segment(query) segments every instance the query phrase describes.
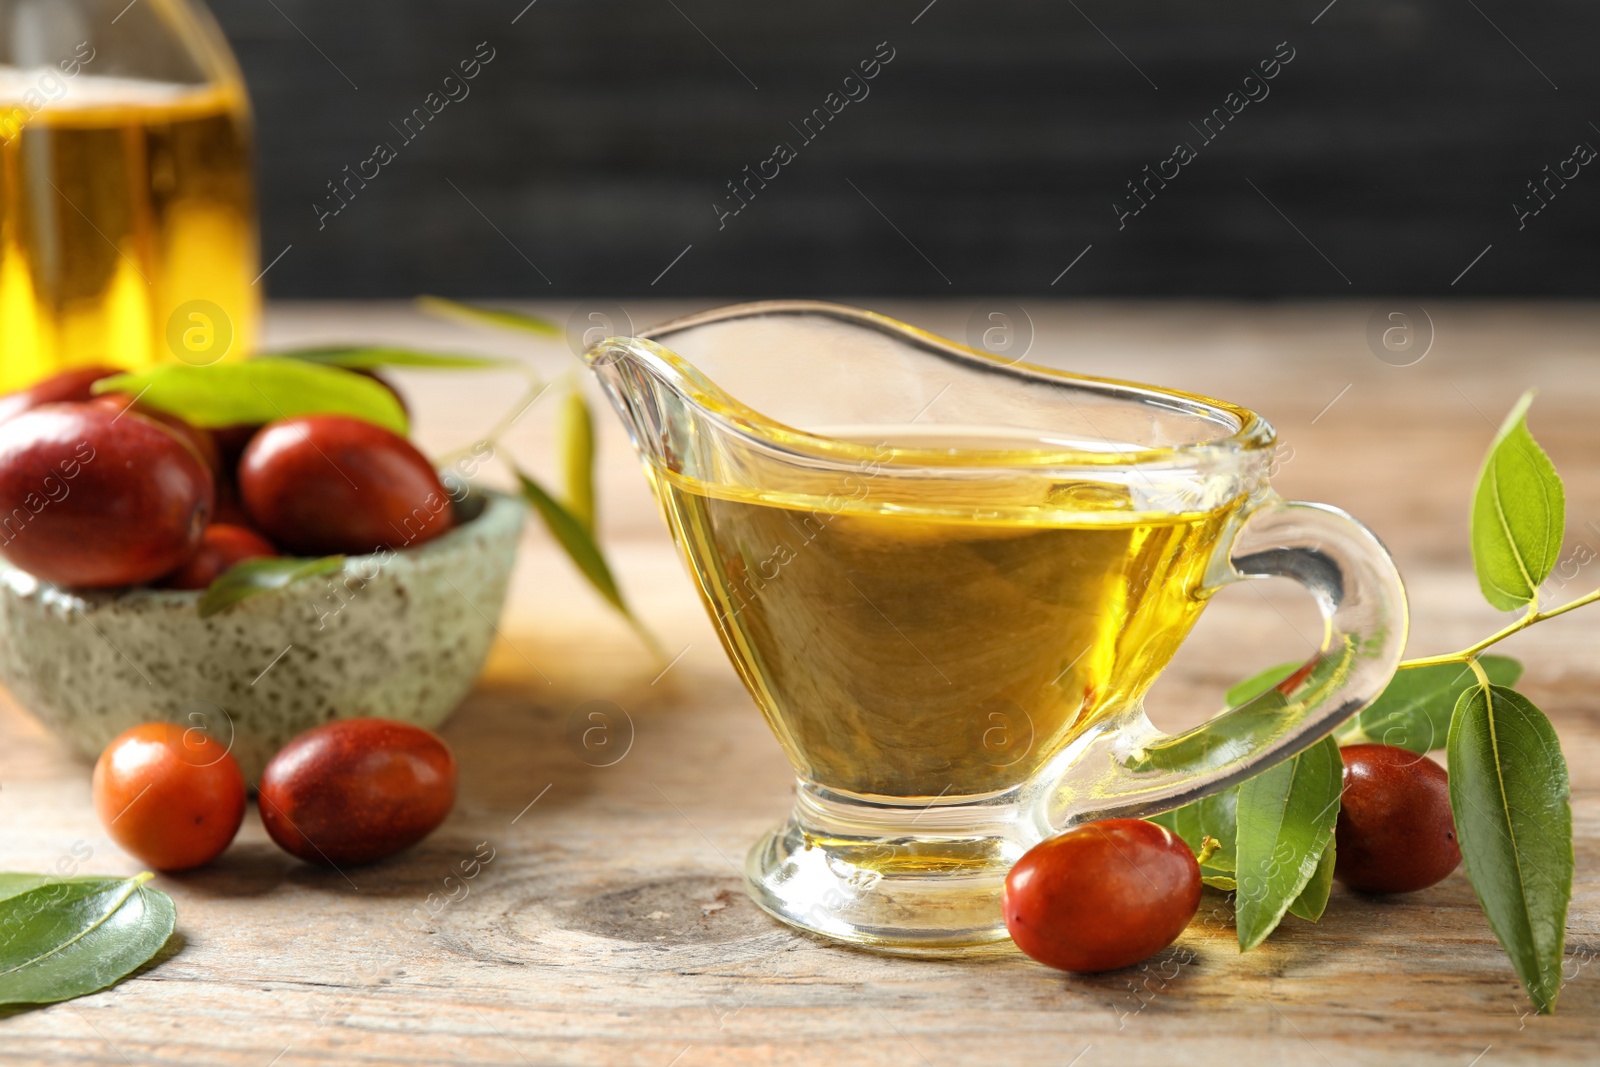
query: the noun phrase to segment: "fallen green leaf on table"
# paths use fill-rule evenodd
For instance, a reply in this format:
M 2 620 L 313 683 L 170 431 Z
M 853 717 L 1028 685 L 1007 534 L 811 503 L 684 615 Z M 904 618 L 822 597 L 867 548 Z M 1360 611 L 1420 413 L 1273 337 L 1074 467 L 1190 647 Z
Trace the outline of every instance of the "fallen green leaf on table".
M 166 943 L 175 927 L 175 909 L 170 896 L 145 884 L 154 876 L 146 872 L 134 878 L 58 877 L 13 874 L 0 876 L 0 1004 L 45 1004 L 82 996 L 112 986 L 155 956 Z
M 210 428 L 260 424 L 299 415 L 322 414 L 343 415 L 367 421 L 405 437 L 409 430 L 409 421 L 397 397 L 384 385 L 354 371 L 298 359 L 266 357 L 207 366 L 166 364 L 102 379 L 92 386 L 94 393 L 119 392 L 137 396 L 141 405 L 177 416 L 195 427 Z
M 59 876 L 44 874 L 13 872 L 0 872 L 0 902 L 24 892 L 48 884 L 66 884 L 76 882 L 96 882 L 105 880 L 102 876 Z
M 199 611 L 200 617 L 211 617 L 255 595 L 282 588 L 304 578 L 332 574 L 342 570 L 346 560 L 345 556 L 331 556 L 318 559 L 283 558 L 277 557 L 253 559 L 236 564 L 212 582 L 200 599 Z

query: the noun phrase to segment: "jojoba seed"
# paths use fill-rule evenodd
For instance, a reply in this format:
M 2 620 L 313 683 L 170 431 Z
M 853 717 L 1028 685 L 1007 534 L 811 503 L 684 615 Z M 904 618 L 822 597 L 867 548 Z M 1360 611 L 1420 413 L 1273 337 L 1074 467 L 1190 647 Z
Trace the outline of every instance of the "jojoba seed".
M 147 583 L 185 563 L 199 544 L 214 503 L 212 474 L 190 447 L 166 427 L 136 412 L 122 412 L 94 402 L 43 405 L 0 424 L 0 553 L 13 564 L 39 578 L 66 587 L 95 588 Z
M 47 403 L 72 402 L 86 402 L 92 398 L 91 386 L 95 381 L 121 373 L 118 369 L 102 366 L 90 366 L 65 371 L 0 397 L 0 422 Z
M 240 828 L 246 804 L 246 787 L 240 768 L 226 746 L 197 728 L 155 721 L 133 727 L 112 741 L 100 755 L 93 772 L 92 793 L 99 820 L 120 848 L 157 870 L 170 871 L 189 869 L 207 863 L 225 850 Z
M 1342 748 L 1343 789 L 1336 831 L 1335 879 L 1355 890 L 1387 893 L 1410 892 L 1434 885 L 1452 872 L 1462 860 L 1450 806 L 1447 772 L 1428 757 L 1392 745 L 1361 744 Z
M 1138 819 L 1108 819 L 1079 826 L 1029 849 L 1007 874 L 1003 896 L 1003 914 L 1012 939 L 1022 951 L 1045 965 L 1069 971 L 1096 972 L 1130 966 L 1161 950 L 1175 940 L 1195 914 L 1201 898 L 1201 878 L 1197 860 L 1183 840 L 1161 826 Z
M 252 439 L 239 462 L 239 484 L 242 502 L 255 525 L 286 550 L 302 555 L 352 554 L 418 545 L 448 531 L 453 524 L 451 502 L 430 462 L 404 438 L 371 423 L 343 416 L 319 415 L 292 418 L 269 424 Z
M 259 785 L 259 805 L 263 824 L 274 841 L 291 854 L 309 862 L 339 867 L 379 860 L 411 846 L 431 833 L 449 814 L 455 799 L 456 769 L 454 758 L 442 739 L 426 729 L 390 720 L 367 718 L 336 721 L 298 735 L 268 763 Z
M 138 404 L 136 396 L 119 392 L 108 392 L 94 397 L 93 403 L 105 405 L 118 414 L 130 409 L 165 426 L 191 447 L 213 473 L 219 476 L 222 470 L 221 458 L 212 432 L 206 429 L 194 426 L 176 415 Z

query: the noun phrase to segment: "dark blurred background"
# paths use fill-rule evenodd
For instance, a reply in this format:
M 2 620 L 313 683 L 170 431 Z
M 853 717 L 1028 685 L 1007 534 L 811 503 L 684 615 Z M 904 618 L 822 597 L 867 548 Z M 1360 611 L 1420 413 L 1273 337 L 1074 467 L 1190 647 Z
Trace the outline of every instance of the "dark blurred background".
M 1600 146 L 1600 8 L 1576 0 L 1155 0 L 732 3 L 732 0 L 210 0 L 239 56 L 258 110 L 265 263 L 292 242 L 296 250 L 269 276 L 275 297 L 1007 294 L 1321 297 L 1359 294 L 1593 296 L 1600 233 L 1600 160 L 1583 166 L 1576 145 Z M 795 128 L 876 54 L 894 54 L 809 143 Z M 727 186 L 787 142 L 797 150 L 736 217 Z M 1128 187 L 1183 142 L 1198 150 L 1138 213 Z M 384 141 L 396 155 L 336 214 L 328 183 L 357 170 Z M 401 129 L 430 93 L 470 93 Z M 1211 142 L 1201 120 L 1253 93 Z M 478 51 L 493 57 L 469 83 L 444 81 Z M 1293 53 L 1270 81 L 1245 84 L 1260 63 Z

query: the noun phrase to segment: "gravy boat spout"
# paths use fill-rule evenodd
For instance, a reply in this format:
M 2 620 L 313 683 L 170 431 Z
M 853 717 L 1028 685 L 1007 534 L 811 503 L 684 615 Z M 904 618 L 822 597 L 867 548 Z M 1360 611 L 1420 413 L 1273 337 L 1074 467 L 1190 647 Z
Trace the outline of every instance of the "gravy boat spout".
M 778 449 L 798 462 L 849 463 L 890 450 L 901 464 L 922 462 L 953 468 L 1088 466 L 1107 469 L 1132 463 L 1163 462 L 1165 489 L 1193 496 L 1196 504 L 1216 495 L 1210 478 L 1230 467 L 1241 484 L 1263 469 L 1275 437 L 1265 420 L 1240 407 L 1130 383 L 1078 376 L 990 356 L 876 313 L 817 301 L 771 301 L 720 309 L 669 322 L 632 338 L 608 337 L 584 356 L 628 428 L 641 457 L 710 482 L 742 474 L 723 465 L 747 448 Z
M 844 941 L 894 951 L 967 949 L 1005 939 L 999 899 L 1005 873 L 1021 853 L 1050 834 L 1091 818 L 1151 815 L 1211 794 L 1305 749 L 1382 692 L 1398 661 L 1407 629 L 1404 593 L 1387 552 L 1365 528 L 1336 509 L 1282 501 L 1267 484 L 1274 431 L 1260 416 L 1232 404 L 1131 383 L 1078 376 L 987 355 L 868 311 L 814 302 L 768 302 L 712 311 L 593 346 L 585 356 L 624 421 L 725 650 L 793 765 L 799 785 L 794 813 L 750 850 L 745 877 L 755 902 L 785 922 Z M 1144 716 L 1142 699 L 1219 587 L 1242 578 L 1288 576 L 1308 588 L 1326 620 L 1322 648 L 1277 687 L 1182 734 L 1162 735 Z

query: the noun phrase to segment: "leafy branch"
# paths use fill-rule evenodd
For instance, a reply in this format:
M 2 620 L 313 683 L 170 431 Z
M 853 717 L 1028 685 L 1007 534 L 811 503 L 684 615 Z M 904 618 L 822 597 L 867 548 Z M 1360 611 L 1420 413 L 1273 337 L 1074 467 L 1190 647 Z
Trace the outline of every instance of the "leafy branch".
M 1398 671 L 1444 664 L 1459 663 L 1469 665 L 1486 649 L 1531 626 L 1600 600 L 1600 588 L 1546 612 L 1537 610 L 1537 598 L 1530 602 L 1528 611 L 1514 622 L 1486 638 L 1461 651 L 1404 661 L 1397 666 Z
M 1154 818 L 1199 851 L 1208 836 L 1216 841 L 1201 870 L 1206 884 L 1233 892 L 1241 951 L 1256 947 L 1288 913 L 1314 922 L 1323 914 L 1334 864 L 1333 832 L 1339 805 L 1341 764 L 1335 746 L 1376 742 L 1424 753 L 1442 746 L 1447 750 L 1451 807 L 1466 873 L 1492 928 L 1538 1011 L 1552 1012 L 1561 987 L 1566 918 L 1574 871 L 1568 772 L 1558 737 L 1544 713 L 1512 687 L 1522 674 L 1518 661 L 1485 651 L 1531 626 L 1600 600 L 1600 588 L 1550 610 L 1538 610 L 1539 590 L 1559 559 L 1564 529 L 1565 492 L 1560 476 L 1525 424 L 1533 392 L 1521 397 L 1496 434 L 1479 475 L 1473 501 L 1471 542 L 1475 573 L 1487 602 L 1501 610 L 1527 609 L 1511 624 L 1460 651 L 1405 661 L 1378 699 L 1317 745 L 1231 789 Z M 1262 672 L 1229 690 L 1229 704 L 1237 704 L 1282 682 L 1301 666 L 1287 663 Z

